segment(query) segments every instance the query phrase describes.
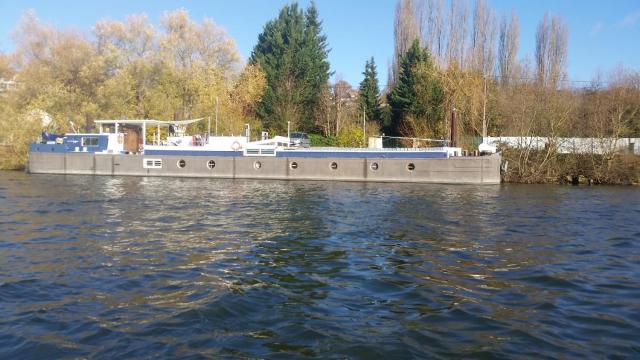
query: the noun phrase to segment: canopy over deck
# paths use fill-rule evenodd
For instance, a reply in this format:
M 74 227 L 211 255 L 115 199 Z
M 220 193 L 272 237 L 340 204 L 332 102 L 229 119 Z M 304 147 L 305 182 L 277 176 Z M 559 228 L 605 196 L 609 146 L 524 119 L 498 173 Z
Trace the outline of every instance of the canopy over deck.
M 118 126 L 123 125 L 138 126 L 142 128 L 142 135 L 143 145 L 146 145 L 146 130 L 147 126 L 156 126 L 158 130 L 157 137 L 158 142 L 160 142 L 160 127 L 179 126 L 185 126 L 202 120 L 205 118 L 196 118 L 198 119 L 180 120 L 173 120 L 169 121 L 149 119 L 130 119 L 110 120 L 102 119 L 93 121 L 99 126 L 101 134 L 103 130 L 103 125 L 114 125 L 116 134 L 118 131 Z
M 113 125 L 117 124 L 122 125 L 130 125 L 139 126 L 154 125 L 165 126 L 176 125 L 181 126 L 186 125 L 200 121 L 205 118 L 197 118 L 199 119 L 179 120 L 170 120 L 172 121 L 165 120 L 143 119 L 131 119 L 109 120 L 95 120 L 95 123 L 101 125 Z

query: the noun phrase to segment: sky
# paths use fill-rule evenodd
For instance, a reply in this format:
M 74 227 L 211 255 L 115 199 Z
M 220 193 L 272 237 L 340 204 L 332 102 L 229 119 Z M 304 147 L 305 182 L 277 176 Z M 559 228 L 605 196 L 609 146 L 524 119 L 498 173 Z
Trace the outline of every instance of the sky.
M 488 0 L 499 16 L 508 15 L 515 9 L 520 19 L 520 58 L 533 57 L 536 26 L 546 11 L 564 17 L 569 29 L 568 70 L 569 78 L 578 84 L 582 81 L 590 81 L 597 72 L 608 72 L 621 64 L 636 69 L 640 69 L 640 0 Z M 89 36 L 92 26 L 103 17 L 122 21 L 127 14 L 146 13 L 153 24 L 158 24 L 160 18 L 164 12 L 181 8 L 188 10 L 192 19 L 200 21 L 205 17 L 211 18 L 235 39 L 239 51 L 245 60 L 249 57 L 259 34 L 268 20 L 276 17 L 281 7 L 291 1 L 279 0 L 248 0 L 138 1 L 128 0 L 90 1 L 52 0 L 32 1 L 0 0 L 0 50 L 6 53 L 13 50 L 12 32 L 25 11 L 33 9 L 42 22 L 59 27 L 79 29 Z M 388 67 L 393 55 L 393 21 L 396 0 L 315 0 L 330 48 L 329 59 L 334 75 L 332 80 L 343 79 L 355 86 L 362 80 L 365 61 L 373 56 L 378 66 L 379 79 L 382 85 L 386 83 Z M 303 7 L 308 6 L 309 0 L 302 0 L 298 3 Z

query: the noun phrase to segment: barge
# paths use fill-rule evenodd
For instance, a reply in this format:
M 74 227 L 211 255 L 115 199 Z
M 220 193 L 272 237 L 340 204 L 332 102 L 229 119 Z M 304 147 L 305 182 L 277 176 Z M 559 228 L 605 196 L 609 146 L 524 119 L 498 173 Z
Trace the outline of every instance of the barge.
M 31 173 L 122 176 L 150 176 L 295 180 L 328 180 L 349 181 L 482 184 L 499 184 L 501 180 L 501 157 L 499 153 L 493 153 L 482 156 L 464 156 L 460 148 L 447 146 L 424 148 L 384 148 L 380 146 L 365 148 L 309 148 L 293 147 L 289 137 L 276 136 L 270 139 L 266 133 L 257 141 L 250 141 L 248 127 L 243 136 L 187 136 L 185 130 L 187 125 L 201 119 L 181 121 L 135 120 L 97 120 L 100 131 L 96 133 L 77 133 L 60 136 L 44 136 L 41 141 L 30 146 L 27 170 Z M 153 140 L 147 143 L 147 128 L 154 129 Z M 166 135 L 162 140 L 163 130 Z

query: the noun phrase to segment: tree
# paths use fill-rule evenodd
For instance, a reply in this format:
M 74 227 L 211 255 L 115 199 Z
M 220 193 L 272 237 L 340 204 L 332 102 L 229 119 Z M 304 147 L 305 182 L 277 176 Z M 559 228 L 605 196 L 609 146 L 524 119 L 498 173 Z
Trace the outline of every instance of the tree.
M 536 61 L 536 78 L 539 86 L 557 89 L 560 82 L 566 75 L 566 69 L 568 38 L 568 30 L 563 20 L 557 16 L 551 16 L 546 12 L 543 18 L 539 23 L 536 34 L 535 59 Z
M 14 72 L 13 68 L 11 66 L 10 61 L 7 55 L 0 51 L 0 79 L 4 78 L 5 79 L 9 79 L 13 76 Z
M 100 103 L 104 109 L 108 109 L 105 115 L 109 117 L 123 117 L 145 118 L 150 114 L 147 105 L 147 95 L 155 84 L 158 75 L 157 34 L 153 26 L 149 23 L 146 15 L 141 14 L 127 16 L 123 22 L 103 19 L 94 26 L 93 31 L 97 41 L 97 48 L 99 55 L 105 59 L 108 73 L 114 74 L 98 89 Z
M 237 76 L 240 57 L 235 46 L 235 42 L 229 37 L 223 29 L 214 24 L 212 20 L 206 18 L 201 25 L 190 19 L 187 10 L 181 9 L 163 14 L 161 21 L 164 32 L 159 40 L 163 66 L 165 70 L 161 79 L 160 84 L 165 92 L 172 95 L 172 100 L 178 104 L 175 108 L 174 116 L 185 118 L 195 117 L 198 104 L 206 103 L 210 114 L 214 110 L 213 98 L 229 91 L 230 83 L 233 78 Z
M 91 124 L 90 119 L 94 119 L 99 113 L 99 108 L 96 102 L 96 84 L 102 83 L 107 77 L 102 60 L 98 57 L 94 45 L 82 35 L 74 31 L 56 29 L 42 24 L 37 18 L 34 12 L 30 11 L 24 14 L 18 26 L 14 31 L 14 40 L 17 46 L 14 54 L 19 74 L 20 88 L 14 93 L 15 109 L 22 113 L 30 109 L 38 109 L 46 112 L 54 118 L 53 126 L 59 131 L 69 131 L 69 119 L 82 128 Z
M 468 12 L 467 4 L 465 0 L 451 0 L 450 4 L 448 33 L 447 52 L 447 62 L 448 66 L 456 66 L 462 69 L 465 65 L 465 51 L 467 34 Z
M 317 115 L 326 110 L 322 108 L 323 104 L 323 98 L 328 91 L 328 81 L 331 74 L 328 59 L 327 37 L 322 33 L 322 23 L 319 19 L 318 12 L 314 2 L 311 3 L 305 14 L 306 25 L 305 32 L 305 40 L 304 47 L 306 58 L 308 62 L 307 75 L 310 86 L 309 97 L 309 107 L 312 111 L 311 116 L 307 116 L 303 120 L 302 128 L 309 131 L 317 129 L 322 117 Z
M 499 46 L 499 60 L 498 64 L 500 73 L 500 80 L 503 85 L 508 85 L 512 80 L 517 62 L 517 56 L 519 41 L 519 25 L 518 18 L 515 12 L 513 10 L 510 21 L 507 21 L 504 17 L 500 25 Z
M 0 93 L 0 131 L 3 141 L 10 143 L 9 162 L 3 162 L 0 166 L 14 167 L 24 164 L 29 144 L 44 130 L 60 133 L 71 131 L 71 120 L 80 131 L 92 131 L 93 120 L 97 118 L 140 118 L 173 119 L 210 116 L 219 102 L 219 131 L 225 133 L 241 133 L 244 123 L 250 123 L 255 130 L 261 129 L 262 125 L 255 116 L 257 104 L 265 90 L 266 76 L 259 65 L 242 66 L 234 41 L 223 29 L 207 18 L 200 22 L 192 21 L 185 9 L 165 12 L 158 28 L 154 28 L 144 14 L 127 16 L 124 20 L 100 20 L 92 29 L 94 37 L 88 38 L 78 31 L 57 28 L 41 23 L 32 11 L 26 12 L 13 33 L 16 46 L 13 52 L 6 55 L 0 52 L 0 78 L 16 77 L 18 87 Z M 312 10 L 307 17 L 313 25 L 306 36 L 311 38 L 320 25 Z M 191 129 L 200 133 L 206 132 L 206 122 L 200 122 Z M 310 50 L 324 46 L 324 38 L 320 38 Z M 43 118 L 51 118 L 53 122 L 42 122 Z
M 375 121 L 382 126 L 382 121 L 379 96 L 380 91 L 378 83 L 376 66 L 373 56 L 371 59 L 366 61 L 363 81 L 360 84 L 359 94 L 360 110 L 364 110 L 367 120 L 371 121 Z
M 400 58 L 410 47 L 413 41 L 420 38 L 420 30 L 417 17 L 417 5 L 415 0 L 398 0 L 395 11 L 394 34 L 394 53 L 392 69 L 392 76 L 390 76 L 390 83 L 394 83 L 398 80 L 399 74 Z
M 444 12 L 444 0 L 420 0 L 417 5 L 417 15 L 419 18 L 419 26 L 422 39 L 424 45 L 435 58 L 438 65 L 443 63 L 445 58 L 446 46 L 444 26 L 445 17 Z
M 473 30 L 471 35 L 470 64 L 473 70 L 485 75 L 493 75 L 495 67 L 495 45 L 496 31 L 495 14 L 488 6 L 486 0 L 477 0 L 473 20 Z
M 411 131 L 419 128 L 423 136 L 442 136 L 442 127 L 437 126 L 442 123 L 443 113 L 442 105 L 444 100 L 443 88 L 437 70 L 429 53 L 421 46 L 416 38 L 410 48 L 400 59 L 398 81 L 388 96 L 388 100 L 392 113 L 390 126 L 385 129 L 388 134 L 413 136 L 418 134 Z
M 342 79 L 338 76 L 332 89 L 331 98 L 331 112 L 333 116 L 335 125 L 335 135 L 339 135 L 342 129 L 349 119 L 358 116 L 353 112 L 357 112 L 357 107 L 352 104 L 351 97 L 353 90 L 351 84 Z
M 287 122 L 291 122 L 293 128 L 309 132 L 317 130 L 318 108 L 324 104 L 324 98 L 328 92 L 327 82 L 330 76 L 326 38 L 322 33 L 322 29 L 315 4 L 312 2 L 306 13 L 299 9 L 297 3 L 284 6 L 277 18 L 268 22 L 259 37 L 250 59 L 250 64 L 258 64 L 265 72 L 268 85 L 263 95 L 257 111 L 266 128 L 277 133 L 287 131 Z

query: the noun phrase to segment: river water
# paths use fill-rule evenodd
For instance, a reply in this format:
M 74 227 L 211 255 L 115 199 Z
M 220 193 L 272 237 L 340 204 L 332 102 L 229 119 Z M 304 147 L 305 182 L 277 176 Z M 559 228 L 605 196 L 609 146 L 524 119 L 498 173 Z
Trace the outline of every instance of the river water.
M 518 185 L 486 186 L 387 184 L 32 175 L 16 172 L 0 172 L 0 358 L 222 358 L 452 358 L 565 358 L 640 357 L 640 189 L 629 187 L 581 187 Z

